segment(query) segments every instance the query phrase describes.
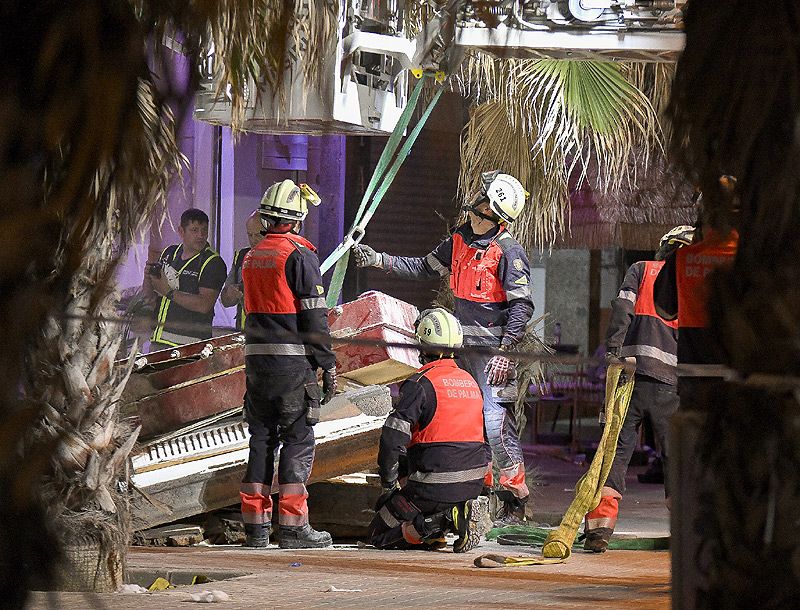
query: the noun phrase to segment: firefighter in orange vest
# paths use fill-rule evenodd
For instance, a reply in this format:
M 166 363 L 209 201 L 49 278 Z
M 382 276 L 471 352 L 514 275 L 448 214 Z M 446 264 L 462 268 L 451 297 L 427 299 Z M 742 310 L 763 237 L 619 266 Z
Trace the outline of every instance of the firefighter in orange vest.
M 428 279 L 449 275 L 454 297 L 454 313 L 462 324 L 465 344 L 511 350 L 523 337 L 534 310 L 531 292 L 529 262 L 525 251 L 506 229 L 521 213 L 528 195 L 519 181 L 511 175 L 493 171 L 482 174 L 482 188 L 473 201 L 465 206 L 469 219 L 425 257 L 402 257 L 377 252 L 368 246 L 359 245 L 354 248 L 355 262 L 358 267 L 375 266 L 401 278 Z M 463 357 L 463 365 L 479 384 L 484 397 L 484 417 L 490 457 L 499 468 L 501 489 L 495 493 L 502 502 L 497 518 L 497 526 L 518 524 L 525 520 L 524 506 L 530 496 L 525 480 L 525 468 L 513 406 L 517 396 L 514 363 L 503 355 L 486 355 L 474 353 Z M 487 485 L 491 485 L 491 471 L 487 477 Z
M 677 323 L 665 321 L 656 312 L 653 299 L 653 285 L 666 257 L 678 248 L 691 243 L 695 227 L 679 225 L 661 238 L 655 261 L 642 261 L 635 263 L 628 269 L 617 296 L 612 302 L 612 312 L 606 336 L 607 362 L 612 363 L 627 357 L 636 357 L 636 368 L 634 388 L 627 414 L 619 435 L 615 456 L 605 484 L 601 491 L 600 504 L 586 515 L 584 549 L 600 553 L 606 550 L 617 521 L 619 502 L 625 491 L 625 477 L 637 440 L 637 431 L 645 416 L 649 414 L 656 440 L 661 449 L 665 470 L 668 457 L 667 438 L 670 418 L 677 408 L 676 377 Z M 668 481 L 665 474 L 665 496 L 669 495 Z
M 716 268 L 731 265 L 736 254 L 739 236 L 735 228 L 719 229 L 698 226 L 693 244 L 678 250 L 667 258 L 654 285 L 655 308 L 665 320 L 676 320 L 678 327 L 677 363 L 678 387 L 681 408 L 703 409 L 703 404 L 697 404 L 698 394 L 695 390 L 699 384 L 720 382 L 726 374 L 722 349 L 708 329 L 708 277 Z M 735 194 L 736 178 L 724 176 L 719 179 L 722 197 L 729 198 L 731 207 L 735 205 Z
M 459 368 L 448 349 L 461 346 L 463 337 L 460 323 L 454 316 L 440 307 L 422 312 L 416 324 L 416 338 L 421 345 L 440 349 L 421 353 L 422 367 L 401 386 L 399 402 L 383 426 L 378 457 L 379 471 L 384 492 L 377 503 L 376 514 L 371 526 L 371 543 L 378 548 L 439 548 L 444 545 L 444 534 L 452 532 L 457 537 L 453 545 L 453 552 L 466 552 L 477 546 L 488 522 L 488 499 L 479 497 L 488 465 L 484 444 L 483 401 L 479 387 L 469 373 Z M 400 459 L 407 452 L 408 474 L 400 489 Z
M 241 507 L 246 536 L 246 546 L 265 547 L 269 542 L 273 506 L 271 496 L 275 454 L 280 445 L 278 472 L 278 543 L 281 548 L 310 548 L 331 546 L 331 534 L 315 530 L 309 525 L 306 486 L 312 467 L 315 443 L 313 425 L 319 421 L 319 407 L 332 397 L 336 388 L 335 357 L 330 346 L 324 290 L 315 247 L 296 233 L 308 212 L 307 203 L 319 205 L 319 198 L 306 186 L 285 180 L 270 187 L 263 196 L 259 209 L 266 236 L 245 255 L 243 269 L 246 319 L 245 326 L 246 391 L 244 416 L 249 425 L 250 449 L 247 471 L 240 487 Z M 323 394 L 322 401 L 315 373 L 322 368 Z

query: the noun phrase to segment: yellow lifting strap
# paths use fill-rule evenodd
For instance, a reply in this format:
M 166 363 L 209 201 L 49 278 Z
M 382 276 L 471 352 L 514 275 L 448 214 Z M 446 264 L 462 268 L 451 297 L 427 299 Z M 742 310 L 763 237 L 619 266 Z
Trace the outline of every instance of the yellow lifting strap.
M 551 533 L 546 540 L 543 547 L 543 557 L 565 559 L 569 557 L 571 549 L 585 515 L 599 505 L 603 488 L 615 457 L 619 434 L 627 413 L 633 389 L 635 364 L 622 363 L 609 365 L 606 376 L 605 416 L 606 421 L 597 451 L 588 470 L 577 483 L 575 490 L 575 497 L 564 515 L 558 529 Z
M 615 456 L 619 434 L 628 410 L 634 384 L 635 359 L 627 359 L 624 363 L 609 365 L 606 377 L 606 389 L 604 406 L 606 422 L 597 451 L 588 470 L 576 484 L 575 495 L 558 528 L 549 534 L 543 546 L 542 557 L 530 556 L 513 557 L 494 554 L 481 555 L 474 562 L 477 567 L 508 567 L 538 565 L 546 565 L 565 562 L 569 556 L 580 526 L 586 513 L 597 507 L 601 498 L 601 491 L 605 483 Z

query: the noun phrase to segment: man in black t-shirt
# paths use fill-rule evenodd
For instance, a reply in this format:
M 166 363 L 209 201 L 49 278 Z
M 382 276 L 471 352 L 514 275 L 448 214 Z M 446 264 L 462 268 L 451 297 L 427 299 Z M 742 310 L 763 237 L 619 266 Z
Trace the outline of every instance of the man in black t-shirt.
M 164 248 L 158 263 L 146 265 L 143 291 L 146 297 L 156 296 L 156 326 L 151 339 L 151 350 L 163 349 L 211 338 L 214 306 L 226 277 L 227 271 L 224 261 L 208 244 L 209 219 L 205 213 L 197 209 L 189 209 L 182 214 L 179 232 L 182 243 Z

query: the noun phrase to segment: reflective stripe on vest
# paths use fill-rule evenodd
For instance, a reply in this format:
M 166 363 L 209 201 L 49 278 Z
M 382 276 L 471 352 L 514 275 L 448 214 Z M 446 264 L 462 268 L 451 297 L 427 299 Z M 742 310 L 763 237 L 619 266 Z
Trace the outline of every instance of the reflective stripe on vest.
M 735 256 L 738 240 L 738 234 L 735 230 L 723 237 L 710 230 L 703 241 L 680 248 L 677 252 L 676 265 L 676 277 L 678 300 L 678 328 L 704 328 L 708 326 L 707 309 L 708 292 L 707 277 L 715 268 L 730 264 Z
M 248 314 L 297 314 L 302 307 L 287 282 L 285 270 L 287 260 L 292 253 L 300 247 L 315 251 L 314 247 L 302 237 L 292 234 L 275 234 L 269 233 L 257 246 L 251 249 L 245 257 L 242 268 L 245 298 L 245 309 Z
M 498 277 L 498 266 L 503 253 L 496 241 L 505 233 L 502 228 L 486 249 L 480 249 L 467 245 L 460 233 L 456 232 L 452 237 L 452 251 L 450 285 L 455 297 L 474 302 L 483 303 L 496 303 L 505 302 L 507 298 L 505 291 Z
M 421 430 L 416 425 L 412 430 L 412 436 L 409 446 L 419 443 L 475 442 L 484 443 L 483 420 L 483 399 L 478 385 L 466 371 L 459 369 L 452 359 L 441 359 L 428 364 L 419 372 L 431 382 L 436 395 L 436 410 L 431 421 Z
M 247 247 L 236 251 L 233 263 L 234 269 L 238 268 L 238 273 L 234 272 L 234 279 L 243 282 L 242 273 L 242 267 L 243 259 L 251 248 Z M 244 330 L 246 318 L 246 314 L 243 303 L 239 302 L 236 306 L 237 312 L 238 330 Z
M 664 264 L 664 261 L 646 261 L 644 267 L 643 274 L 638 291 L 638 295 L 635 299 L 634 312 L 635 315 L 656 317 L 667 326 L 674 329 L 678 329 L 678 324 L 677 320 L 669 321 L 663 319 L 656 313 L 653 294 L 653 288 L 656 278 Z
M 156 322 L 156 327 L 150 340 L 175 346 L 182 344 L 191 343 L 201 339 L 201 337 L 187 336 L 178 335 L 177 333 L 164 332 L 164 327 L 172 300 L 162 295 Z M 203 263 L 198 274 L 198 281 L 208 262 L 218 255 L 207 244 L 206 247 L 183 264 L 177 271 L 178 279 L 189 265 L 208 250 L 212 251 L 211 254 Z M 178 253 L 182 250 L 182 245 L 177 246 L 168 261 L 171 265 L 178 257 Z M 164 260 L 164 256 L 169 248 L 169 246 L 162 251 L 160 260 Z M 167 334 L 178 338 L 176 339 L 170 339 Z
M 250 343 L 245 346 L 245 356 L 267 355 L 274 356 L 303 356 L 310 355 L 310 348 L 304 345 L 296 344 L 270 344 Z

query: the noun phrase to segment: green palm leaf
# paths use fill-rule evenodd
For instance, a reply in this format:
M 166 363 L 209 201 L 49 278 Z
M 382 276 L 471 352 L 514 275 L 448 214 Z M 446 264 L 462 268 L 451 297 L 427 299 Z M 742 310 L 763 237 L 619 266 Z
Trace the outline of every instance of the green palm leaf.
M 663 136 L 657 112 L 651 99 L 631 81 L 646 79 L 645 72 L 606 62 L 552 60 L 499 60 L 478 53 L 466 63 L 460 75 L 461 90 L 484 109 L 474 111 L 463 136 L 460 190 L 465 197 L 477 189 L 479 173 L 497 167 L 516 174 L 531 193 L 531 202 L 515 226 L 518 236 L 526 246 L 539 247 L 550 245 L 569 228 L 569 185 L 570 178 L 579 186 L 591 172 L 594 186 L 604 190 L 615 189 L 635 181 L 635 164 L 629 161 L 638 154 L 647 157 L 653 149 L 661 153 Z M 663 90 L 650 88 L 654 97 Z

